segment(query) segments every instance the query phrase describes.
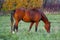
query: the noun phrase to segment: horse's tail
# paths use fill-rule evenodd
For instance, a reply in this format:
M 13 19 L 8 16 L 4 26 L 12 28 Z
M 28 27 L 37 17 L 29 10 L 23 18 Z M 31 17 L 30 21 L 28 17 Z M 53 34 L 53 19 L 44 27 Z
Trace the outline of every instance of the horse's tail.
M 14 20 L 13 17 L 15 13 L 15 10 L 11 11 L 11 31 L 12 29 Z
M 11 22 L 13 22 L 13 15 L 15 14 L 15 10 L 14 9 L 11 13 Z

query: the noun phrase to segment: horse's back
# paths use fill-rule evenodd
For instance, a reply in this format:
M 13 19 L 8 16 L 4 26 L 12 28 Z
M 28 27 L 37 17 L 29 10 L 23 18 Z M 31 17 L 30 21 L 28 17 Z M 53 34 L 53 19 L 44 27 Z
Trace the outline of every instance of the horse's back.
M 29 21 L 39 21 L 41 19 L 41 16 L 37 10 L 33 10 L 32 8 L 31 10 L 28 10 L 25 12 L 24 20 L 26 20 L 26 21 L 29 20 Z M 26 19 L 28 19 L 26 20 Z

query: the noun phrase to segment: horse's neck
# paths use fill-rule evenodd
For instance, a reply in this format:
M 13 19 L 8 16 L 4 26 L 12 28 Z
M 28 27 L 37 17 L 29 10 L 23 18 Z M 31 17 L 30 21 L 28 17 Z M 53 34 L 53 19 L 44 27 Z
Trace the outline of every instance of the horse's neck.
M 49 22 L 46 16 L 44 15 L 46 14 L 42 14 L 42 20 L 45 24 Z

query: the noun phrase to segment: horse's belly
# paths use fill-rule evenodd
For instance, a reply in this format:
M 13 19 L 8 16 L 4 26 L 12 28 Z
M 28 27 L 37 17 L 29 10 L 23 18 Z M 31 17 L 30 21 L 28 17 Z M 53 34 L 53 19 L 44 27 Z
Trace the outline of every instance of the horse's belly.
M 24 16 L 23 21 L 28 22 L 30 22 L 30 20 L 29 16 Z

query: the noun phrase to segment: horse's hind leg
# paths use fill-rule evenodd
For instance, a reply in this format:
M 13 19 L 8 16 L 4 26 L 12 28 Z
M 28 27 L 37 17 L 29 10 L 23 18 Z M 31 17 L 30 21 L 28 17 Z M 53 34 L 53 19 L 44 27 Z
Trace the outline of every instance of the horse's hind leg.
M 29 28 L 29 32 L 30 31 L 34 23 L 35 22 L 31 22 L 31 24 Z
M 13 31 L 17 30 L 15 31 L 18 32 L 18 26 L 19 20 L 16 20 L 14 26 Z
M 11 14 L 11 33 L 13 30 L 13 21 L 14 23 L 12 12 Z
M 35 31 L 37 32 L 38 23 L 40 22 L 36 22 Z
M 13 22 L 11 22 L 11 33 L 13 30 Z

